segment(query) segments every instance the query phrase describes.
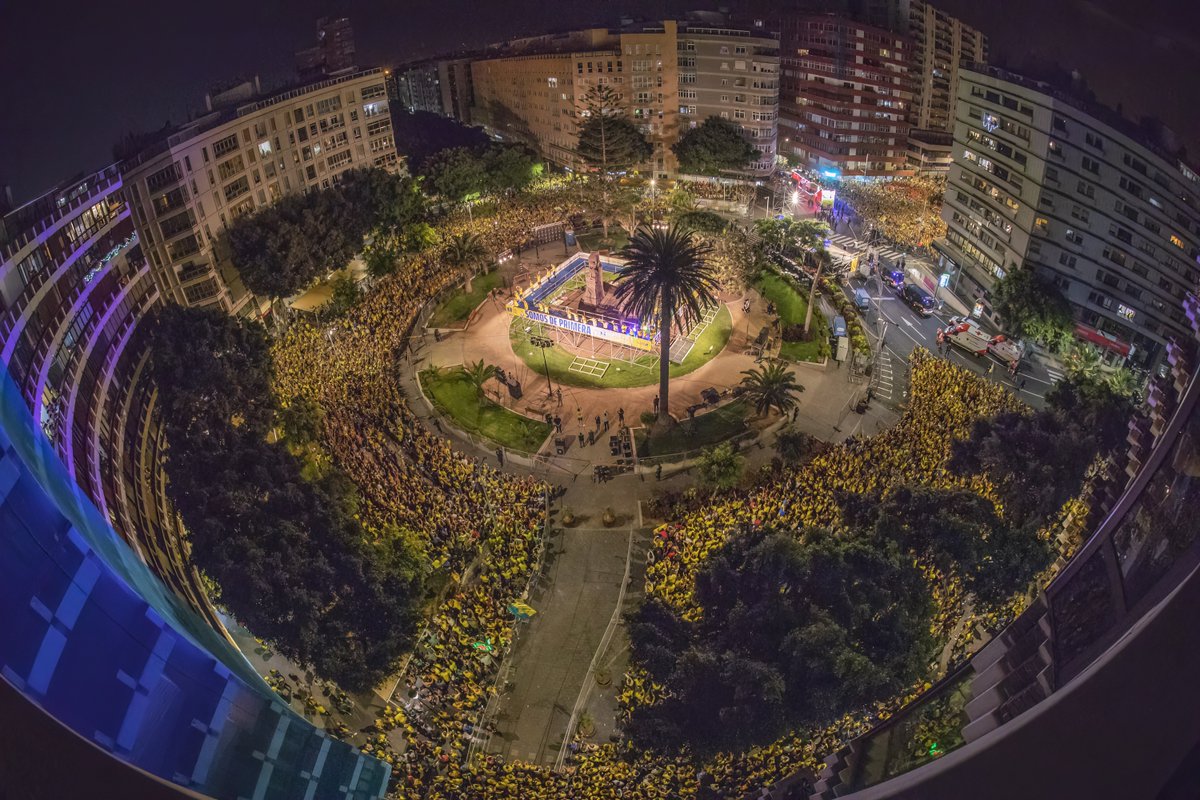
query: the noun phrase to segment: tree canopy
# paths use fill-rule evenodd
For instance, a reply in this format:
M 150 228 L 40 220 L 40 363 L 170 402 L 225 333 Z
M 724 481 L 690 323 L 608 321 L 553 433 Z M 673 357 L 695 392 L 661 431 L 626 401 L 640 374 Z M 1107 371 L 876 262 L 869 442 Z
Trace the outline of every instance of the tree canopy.
M 280 413 L 270 386 L 270 358 L 264 329 L 258 324 L 211 310 L 167 306 L 158 310 L 152 322 L 151 368 L 159 392 L 168 444 L 169 495 L 187 527 L 193 562 L 220 586 L 221 600 L 238 619 L 282 653 L 353 690 L 369 689 L 390 672 L 411 642 L 423 593 L 420 559 L 411 538 L 396 530 L 367 530 L 356 516 L 357 499 L 346 477 L 334 468 L 306 480 L 303 463 L 289 450 L 290 441 L 267 442 L 267 434 L 278 425 L 288 437 L 312 436 L 321 419 L 315 409 L 296 408 L 292 413 Z
M 704 120 L 700 125 L 685 132 L 671 148 L 679 162 L 680 171 L 688 174 L 715 176 L 744 169 L 761 155 L 760 151 L 754 148 L 739 126 L 728 119 L 712 116 Z
M 276 203 L 253 214 L 239 218 L 228 228 L 226 234 L 232 260 L 247 287 L 261 297 L 286 297 L 299 291 L 327 272 L 344 268 L 362 248 L 364 238 L 370 230 L 397 231 L 425 214 L 423 198 L 413 180 L 376 169 L 348 171 L 341 176 L 338 185 L 304 194 L 287 195 Z
M 993 307 L 1002 320 L 1006 330 L 1015 337 L 1027 336 L 1043 343 L 1057 342 L 1072 334 L 1074 327 L 1071 306 L 1057 286 L 1050 279 L 1038 274 L 1033 268 L 1023 267 L 1009 271 L 991 289 Z
M 660 332 L 660 399 L 663 412 L 659 418 L 666 425 L 669 420 L 670 349 L 673 329 L 678 322 L 687 323 L 700 318 L 706 308 L 716 304 L 719 287 L 714 272 L 706 261 L 711 250 L 709 246 L 697 240 L 693 233 L 674 225 L 666 229 L 642 227 L 635 232 L 621 254 L 627 263 L 616 280 L 615 297 L 623 309 L 646 322 L 656 324 Z
M 594 86 L 585 96 L 586 114 L 578 126 L 577 152 L 583 162 L 604 175 L 633 168 L 650 160 L 653 155 L 653 148 L 636 124 L 627 117 L 616 92 L 611 86 Z
M 846 711 L 890 695 L 920 676 L 934 649 L 930 630 L 931 604 L 919 569 L 897 546 L 866 531 L 849 534 L 814 528 L 788 534 L 752 527 L 737 531 L 704 565 L 696 578 L 696 598 L 703 612 L 698 622 L 687 622 L 674 610 L 654 598 L 643 602 L 628 618 L 633 659 L 669 690 L 662 702 L 637 708 L 626 728 L 635 741 L 653 748 L 669 748 L 685 744 L 704 750 L 769 742 L 791 726 L 824 722 Z

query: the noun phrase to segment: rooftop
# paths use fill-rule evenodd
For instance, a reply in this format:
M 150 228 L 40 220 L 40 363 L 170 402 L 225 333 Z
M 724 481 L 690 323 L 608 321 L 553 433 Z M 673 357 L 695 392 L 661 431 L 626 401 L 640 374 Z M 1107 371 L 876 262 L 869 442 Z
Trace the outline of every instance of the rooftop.
M 309 93 L 323 90 L 339 84 L 373 75 L 384 76 L 384 68 L 372 68 L 363 70 L 348 71 L 315 81 L 304 81 L 286 84 L 260 99 L 234 106 L 217 108 L 194 118 L 185 124 L 164 127 L 161 131 L 151 135 L 152 143 L 127 156 L 121 163 L 121 168 L 126 171 L 171 148 L 189 140 L 207 131 L 233 120 Z

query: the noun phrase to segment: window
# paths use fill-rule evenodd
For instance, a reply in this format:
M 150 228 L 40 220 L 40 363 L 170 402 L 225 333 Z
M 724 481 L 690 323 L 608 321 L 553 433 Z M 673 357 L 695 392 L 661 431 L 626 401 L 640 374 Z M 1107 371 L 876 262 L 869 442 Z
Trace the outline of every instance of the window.
M 1043 217 L 1037 217 L 1035 220 L 1035 226 L 1038 231 L 1045 234 L 1048 230 L 1048 219 Z
M 226 201 L 230 201 L 239 196 L 249 191 L 249 179 L 245 176 L 242 177 L 224 187 L 223 194 Z
M 1047 181 L 1052 182 L 1056 184 L 1059 182 L 1059 177 L 1058 172 L 1055 168 L 1047 167 L 1045 175 Z
M 1088 223 L 1090 216 L 1088 210 L 1076 205 L 1072 207 L 1071 216 L 1076 219 L 1084 223 Z
M 549 88 L 558 88 L 558 77 L 547 77 L 547 84 Z
M 1078 193 L 1086 197 L 1094 199 L 1095 187 L 1092 185 L 1083 181 L 1079 181 L 1077 188 Z
M 1076 256 L 1064 252 L 1059 255 L 1059 263 L 1071 269 L 1075 269 L 1077 264 L 1077 260 Z
M 238 135 L 235 133 L 213 143 L 213 153 L 216 158 L 220 158 L 236 150 L 238 146 Z
M 1144 175 L 1147 175 L 1147 167 L 1146 163 L 1133 157 L 1129 153 L 1125 153 L 1123 157 L 1123 163 L 1132 169 Z
M 1083 239 L 1082 235 L 1071 229 L 1067 229 L 1065 237 L 1068 243 L 1078 246 L 1083 245 Z
M 258 148 L 260 155 L 264 157 L 269 156 L 273 151 L 271 143 L 268 139 L 268 141 L 259 142 Z
M 1098 161 L 1085 156 L 1082 159 L 1082 165 L 1083 169 L 1098 175 L 1100 166 Z
M 1176 247 L 1180 249 L 1184 249 L 1184 244 L 1182 240 L 1177 236 L 1172 234 L 1169 238 L 1170 243 Z
M 1058 131 L 1065 132 L 1067 131 L 1067 127 L 1066 120 L 1062 117 L 1054 114 L 1053 119 L 1053 128 Z
M 167 186 L 177 182 L 181 179 L 182 175 L 177 165 L 173 163 L 147 177 L 146 182 L 147 188 L 149 192 L 154 193 Z
M 1090 132 L 1085 133 L 1085 140 L 1087 145 L 1101 151 L 1104 149 L 1103 140 L 1097 135 Z
M 218 174 L 221 182 L 223 182 L 242 172 L 245 168 L 243 156 L 239 154 L 232 158 L 218 164 Z
M 364 100 L 368 100 L 379 97 L 385 96 L 386 92 L 384 84 L 380 83 L 363 89 L 360 97 Z
M 344 150 L 327 158 L 327 164 L 330 169 L 334 169 L 350 162 L 352 158 L 352 154 L 350 150 Z

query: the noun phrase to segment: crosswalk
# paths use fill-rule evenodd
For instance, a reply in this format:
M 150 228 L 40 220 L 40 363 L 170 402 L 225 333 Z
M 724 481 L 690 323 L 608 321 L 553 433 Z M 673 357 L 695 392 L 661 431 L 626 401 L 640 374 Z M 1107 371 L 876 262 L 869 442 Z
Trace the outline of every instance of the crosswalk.
M 874 397 L 888 401 L 893 401 L 895 397 L 895 376 L 892 356 L 886 348 L 882 348 L 872 368 L 872 381 L 870 385 Z
M 846 234 L 832 234 L 829 238 L 833 244 L 844 250 L 853 253 L 862 253 L 868 250 L 866 243 Z M 895 262 L 899 260 L 903 254 L 899 251 L 888 247 L 875 247 L 874 251 L 887 261 Z

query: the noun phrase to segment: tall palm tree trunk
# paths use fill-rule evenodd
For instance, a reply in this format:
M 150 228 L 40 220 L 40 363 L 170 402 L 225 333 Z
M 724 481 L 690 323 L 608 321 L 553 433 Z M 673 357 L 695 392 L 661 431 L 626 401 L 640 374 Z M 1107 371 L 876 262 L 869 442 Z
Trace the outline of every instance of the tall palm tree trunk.
M 672 323 L 674 313 L 673 298 L 668 293 L 664 293 L 661 306 L 660 331 L 660 396 L 659 413 L 654 427 L 661 430 L 669 427 L 673 421 L 668 412 L 669 394 L 671 337 Z
M 817 266 L 817 271 L 810 288 L 804 326 L 804 335 L 807 340 L 813 315 L 813 306 L 816 298 L 816 294 L 822 271 L 824 264 L 824 259 L 818 259 Z

